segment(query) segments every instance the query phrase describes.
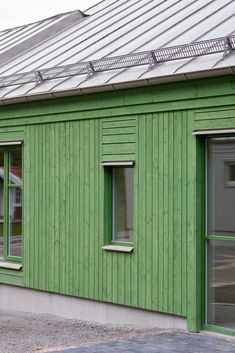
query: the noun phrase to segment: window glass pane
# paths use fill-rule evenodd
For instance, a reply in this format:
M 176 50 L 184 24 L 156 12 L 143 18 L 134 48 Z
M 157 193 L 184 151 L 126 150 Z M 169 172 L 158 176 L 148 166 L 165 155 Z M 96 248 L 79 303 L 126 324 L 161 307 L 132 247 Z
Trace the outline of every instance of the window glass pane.
M 208 311 L 207 324 L 214 325 L 235 329 L 235 270 L 234 272 L 235 264 L 235 241 L 220 241 L 210 240 L 208 241 L 207 262 L 208 294 Z
M 15 187 L 11 187 L 10 189 L 9 187 L 9 236 L 8 241 L 9 247 L 9 251 L 8 255 L 11 256 L 16 256 L 21 257 L 22 232 L 22 206 L 21 202 L 22 196 L 22 192 L 20 188 Z
M 129 242 L 133 241 L 133 168 L 113 168 L 113 241 Z
M 20 150 L 15 150 L 17 151 L 13 151 L 9 152 L 9 184 L 21 184 L 22 182 L 22 155 Z
M 3 258 L 4 252 L 4 246 L 3 231 L 3 223 L 0 223 L 0 258 Z
M 3 230 L 3 225 L 4 207 L 4 155 L 3 151 L 0 151 L 0 258 L 3 258 L 4 252 L 4 247 Z
M 1 150 L 0 152 L 0 221 L 3 221 L 4 211 L 4 154 Z
M 207 163 L 208 161 L 207 172 L 208 174 L 207 181 L 207 235 L 216 235 L 235 236 L 235 219 L 234 215 L 235 209 L 235 139 L 227 137 L 228 138 L 213 138 L 208 140 L 208 156 Z

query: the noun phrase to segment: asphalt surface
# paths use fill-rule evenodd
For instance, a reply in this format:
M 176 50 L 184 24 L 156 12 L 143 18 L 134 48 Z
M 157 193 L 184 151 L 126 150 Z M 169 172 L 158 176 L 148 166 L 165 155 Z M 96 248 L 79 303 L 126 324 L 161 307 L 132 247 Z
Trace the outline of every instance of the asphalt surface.
M 114 341 L 106 344 L 97 344 L 89 346 L 50 352 L 51 353 L 92 353 L 96 352 L 103 353 L 223 353 L 235 353 L 235 338 L 228 336 L 217 335 L 206 333 L 192 333 L 181 331 L 174 331 L 170 332 L 161 332 L 152 334 L 148 334 L 140 337 Z

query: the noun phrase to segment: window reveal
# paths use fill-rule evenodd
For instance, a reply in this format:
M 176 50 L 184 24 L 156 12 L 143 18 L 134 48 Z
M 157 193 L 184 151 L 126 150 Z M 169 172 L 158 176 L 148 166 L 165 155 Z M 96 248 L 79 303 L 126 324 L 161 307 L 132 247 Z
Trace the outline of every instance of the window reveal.
M 112 170 L 112 242 L 133 242 L 133 168 L 129 167 L 113 167 Z
M 17 146 L 2 146 L 0 152 L 0 259 L 7 261 L 19 261 L 22 256 L 22 150 Z

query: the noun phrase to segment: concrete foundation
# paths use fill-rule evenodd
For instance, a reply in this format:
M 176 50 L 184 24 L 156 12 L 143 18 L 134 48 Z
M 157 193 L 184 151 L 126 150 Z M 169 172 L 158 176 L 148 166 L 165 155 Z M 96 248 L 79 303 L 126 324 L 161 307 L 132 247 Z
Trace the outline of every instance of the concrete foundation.
M 0 309 L 21 311 L 45 314 L 51 314 L 74 319 L 93 321 L 102 323 L 133 324 L 139 326 L 150 327 L 154 327 L 174 329 L 186 329 L 186 319 L 181 317 L 145 310 L 131 308 L 124 306 L 107 303 L 84 299 L 58 294 L 23 288 L 4 284 L 0 284 Z

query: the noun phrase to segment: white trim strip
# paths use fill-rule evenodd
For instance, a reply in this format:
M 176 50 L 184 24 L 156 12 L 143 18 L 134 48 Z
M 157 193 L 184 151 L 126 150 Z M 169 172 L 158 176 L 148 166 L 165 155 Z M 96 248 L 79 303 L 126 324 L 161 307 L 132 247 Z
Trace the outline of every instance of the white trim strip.
M 0 262 L 0 268 L 10 269 L 17 270 L 18 270 L 22 269 L 22 265 L 20 264 L 12 263 L 4 262 Z
M 21 145 L 22 143 L 22 141 L 6 141 L 4 142 L 0 142 L 0 146 L 17 145 Z
M 103 166 L 132 166 L 134 165 L 134 161 L 102 161 L 101 164 Z
M 122 252 L 131 253 L 134 249 L 134 247 L 126 246 L 110 245 L 106 245 L 102 247 L 103 250 L 107 250 L 111 251 Z
M 193 130 L 192 135 L 196 136 L 199 135 L 205 135 L 218 134 L 222 134 L 235 133 L 235 129 L 221 129 L 217 130 L 202 130 L 194 131 Z

